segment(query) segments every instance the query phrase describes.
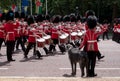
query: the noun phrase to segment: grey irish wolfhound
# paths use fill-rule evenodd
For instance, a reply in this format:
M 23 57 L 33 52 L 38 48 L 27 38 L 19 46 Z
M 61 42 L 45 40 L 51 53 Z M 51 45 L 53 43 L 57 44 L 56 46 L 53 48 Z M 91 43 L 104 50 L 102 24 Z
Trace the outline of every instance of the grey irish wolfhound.
M 81 71 L 81 77 L 83 77 L 85 75 L 84 70 L 85 66 L 86 68 L 86 78 L 88 76 L 87 72 L 88 74 L 88 58 L 86 52 L 78 50 L 80 49 L 78 48 L 74 48 L 72 47 L 68 49 L 68 54 L 71 65 L 72 69 L 72 71 L 71 75 L 74 76 L 76 75 L 76 71 L 77 63 L 79 63 Z

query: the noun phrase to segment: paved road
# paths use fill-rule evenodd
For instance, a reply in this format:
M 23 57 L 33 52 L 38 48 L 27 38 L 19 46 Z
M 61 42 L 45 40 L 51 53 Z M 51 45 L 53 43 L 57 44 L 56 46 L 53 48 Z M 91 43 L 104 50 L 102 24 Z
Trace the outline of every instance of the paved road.
M 6 62 L 6 47 L 3 46 L 1 50 L 1 52 L 3 56 L 0 56 L 0 77 L 58 77 L 65 78 L 67 74 L 69 76 L 71 72 L 71 68 L 67 53 L 63 54 L 62 55 L 59 51 L 59 49 L 57 49 L 58 53 L 55 55 L 46 56 L 42 48 L 41 50 L 40 48 L 42 55 L 44 55 L 42 59 L 35 59 L 32 54 L 32 49 L 30 52 L 28 56 L 29 58 L 28 60 L 24 60 L 23 57 L 23 52 L 15 53 L 13 57 L 13 58 L 17 60 L 14 62 L 9 62 L 11 63 Z M 99 61 L 97 61 L 96 68 L 96 73 L 99 75 L 95 78 L 109 78 L 107 77 L 114 78 L 120 78 L 120 48 L 120 44 L 117 43 L 112 41 L 113 40 L 106 40 L 102 41 L 102 39 L 99 43 L 100 52 L 106 57 Z M 81 73 L 79 69 L 79 65 L 78 65 L 76 78 L 79 78 Z M 119 81 L 120 81 L 120 79 L 118 80 Z M 110 81 L 109 79 L 108 81 Z

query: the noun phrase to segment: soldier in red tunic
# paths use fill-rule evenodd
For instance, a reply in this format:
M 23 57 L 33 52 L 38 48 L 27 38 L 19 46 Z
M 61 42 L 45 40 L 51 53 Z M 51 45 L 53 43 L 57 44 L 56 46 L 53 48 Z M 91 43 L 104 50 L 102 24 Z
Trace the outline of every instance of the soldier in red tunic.
M 22 39 L 21 32 L 22 34 L 21 29 L 22 29 L 20 25 L 20 20 L 19 19 L 20 17 L 18 12 L 15 12 L 15 19 L 14 24 L 15 30 L 14 28 L 15 33 L 16 45 L 16 50 L 19 50 L 19 44 L 20 44 L 23 51 L 24 53 L 25 51 L 25 47 L 23 42 Z
M 4 25 L 3 21 L 5 21 L 5 13 L 2 13 L 0 16 L 0 22 L 1 20 L 0 25 L 0 51 L 1 49 L 2 44 L 5 40 L 4 41 L 5 37 Z M 0 57 L 2 55 L 0 52 Z
M 0 27 L 0 51 L 1 49 L 2 44 L 4 41 L 5 35 L 4 28 L 3 24 L 1 22 Z M 1 53 L 0 55 L 2 55 Z
M 56 18 L 53 18 L 53 22 L 54 24 L 52 28 L 51 29 L 51 38 L 53 42 L 54 43 L 50 45 L 49 50 L 51 52 L 53 51 L 51 50 L 56 51 L 55 47 L 57 46 L 55 45 L 59 43 L 59 31 L 57 27 L 58 27 L 59 19 L 60 21 L 59 16 L 53 16 Z
M 91 77 L 97 76 L 97 74 L 95 74 L 95 69 L 94 71 L 96 62 L 96 56 L 98 52 L 98 48 L 97 39 L 98 35 L 102 32 L 99 33 L 95 31 L 95 28 L 97 24 L 97 18 L 94 16 L 89 16 L 87 19 L 88 30 L 87 30 L 85 35 L 84 36 L 83 40 L 80 46 L 80 50 L 84 45 L 85 47 L 85 49 L 88 55 L 89 62 L 88 63 L 88 75 L 86 76 Z
M 85 15 L 87 20 L 88 16 L 95 16 L 95 12 L 92 10 L 87 10 L 89 11 L 86 11 Z M 98 60 L 99 60 L 105 57 L 103 55 L 102 56 L 99 50 L 98 52 L 97 55 Z M 88 27 L 86 23 L 85 28 L 87 31 L 88 29 Z M 97 41 L 99 41 L 99 36 L 97 36 Z M 101 25 L 100 27 L 102 30 L 103 31 L 104 31 Z M 97 32 L 97 28 L 96 26 L 96 30 Z
M 7 60 L 10 61 L 15 61 L 12 57 L 13 52 L 15 43 L 15 37 L 14 30 L 13 21 L 14 15 L 13 11 L 9 11 L 6 15 L 6 21 L 7 21 L 4 25 L 6 36 L 6 42 L 7 50 L 6 48 L 7 54 Z
M 35 53 L 36 49 L 36 38 L 33 31 L 32 30 L 32 26 L 34 23 L 34 21 L 33 16 L 29 16 L 28 18 L 28 22 L 27 20 L 29 26 L 30 26 L 29 32 L 28 35 L 29 33 L 28 41 L 28 45 L 24 53 L 24 58 L 28 58 L 28 56 L 27 56 L 29 52 L 33 45 L 34 49 L 33 54 Z
M 105 39 L 105 35 L 106 37 L 109 41 L 108 32 L 108 25 L 109 27 L 107 20 L 104 20 L 103 25 L 104 32 L 103 35 L 103 41 Z

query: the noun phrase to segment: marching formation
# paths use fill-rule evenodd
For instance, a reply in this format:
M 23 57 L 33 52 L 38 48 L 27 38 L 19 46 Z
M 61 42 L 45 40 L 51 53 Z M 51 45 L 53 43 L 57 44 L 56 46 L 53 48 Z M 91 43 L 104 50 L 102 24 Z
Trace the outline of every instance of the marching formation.
M 81 49 L 84 45 L 84 51 L 87 52 L 89 61 L 88 66 L 88 75 L 86 76 L 93 76 L 91 77 L 97 76 L 94 71 L 95 65 L 96 56 L 100 59 L 104 57 L 105 56 L 101 56 L 101 55 L 98 48 L 97 42 L 98 37 L 102 34 L 105 36 L 108 29 L 108 25 L 106 24 L 101 24 L 97 23 L 97 19 L 92 11 L 86 12 L 86 18 L 85 20 L 81 20 L 80 16 L 75 16 L 74 14 L 62 16 L 58 15 L 51 17 L 48 15 L 43 16 L 42 14 L 31 16 L 26 16 L 25 13 L 20 13 L 20 14 L 17 12 L 9 11 L 7 14 L 3 13 L 0 17 L 1 22 L 0 23 L 0 49 L 1 47 L 3 42 L 5 43 L 6 47 L 6 49 L 7 61 L 12 62 L 10 61 L 15 61 L 12 56 L 15 50 L 19 50 L 19 44 L 21 47 L 23 52 L 23 56 L 25 59 L 29 58 L 28 55 L 30 50 L 33 48 L 33 55 L 34 55 L 39 58 L 43 56 L 42 55 L 39 51 L 41 51 L 37 48 L 43 48 L 47 56 L 50 53 L 54 53 L 55 50 L 56 52 L 56 45 L 58 45 L 62 53 L 66 51 L 66 46 L 67 44 L 71 44 L 74 48 L 79 48 L 81 51 Z M 114 32 L 119 31 L 117 24 L 114 28 Z M 93 45 L 91 44 L 92 42 L 93 44 Z M 48 48 L 46 47 L 47 45 L 48 47 Z M 87 46 L 86 44 L 87 41 Z

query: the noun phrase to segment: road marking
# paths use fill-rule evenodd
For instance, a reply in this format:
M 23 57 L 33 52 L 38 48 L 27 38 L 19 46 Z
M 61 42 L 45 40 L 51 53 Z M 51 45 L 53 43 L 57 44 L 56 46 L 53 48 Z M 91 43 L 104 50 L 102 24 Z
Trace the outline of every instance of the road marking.
M 1 78 L 5 79 L 44 79 L 42 80 L 47 79 L 82 79 L 84 78 L 78 77 L 73 77 L 69 78 L 63 77 L 31 77 L 17 76 L 0 76 L 0 80 Z M 96 79 L 120 79 L 120 77 L 95 77 L 97 78 L 93 78 Z M 20 81 L 21 81 L 22 80 L 20 80 Z
M 0 76 L 0 78 L 14 78 L 16 79 L 19 78 L 17 79 L 22 78 L 26 78 L 23 76 Z
M 120 68 L 97 68 L 95 69 L 102 70 L 120 70 Z
M 21 76 L 0 76 L 0 78 L 34 78 L 32 79 L 37 78 L 67 78 L 65 77 L 31 77 L 27 76 L 29 77 Z M 96 77 L 99 78 L 120 78 L 120 77 Z M 80 77 L 76 77 L 78 76 L 74 77 L 72 78 L 82 78 Z
M 94 69 L 101 70 L 120 70 L 120 68 L 96 68 Z M 58 68 L 61 70 L 71 70 L 71 68 Z M 80 68 L 77 68 L 78 71 Z
M 7 70 L 9 68 L 0 68 L 0 70 Z

